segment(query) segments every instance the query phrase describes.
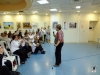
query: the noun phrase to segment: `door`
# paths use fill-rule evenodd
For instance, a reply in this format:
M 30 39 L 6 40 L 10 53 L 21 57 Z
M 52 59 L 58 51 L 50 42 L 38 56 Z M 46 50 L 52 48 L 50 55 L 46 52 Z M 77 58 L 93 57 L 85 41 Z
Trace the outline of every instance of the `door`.
M 82 20 L 80 21 L 79 30 L 79 42 L 85 43 L 88 42 L 88 21 Z

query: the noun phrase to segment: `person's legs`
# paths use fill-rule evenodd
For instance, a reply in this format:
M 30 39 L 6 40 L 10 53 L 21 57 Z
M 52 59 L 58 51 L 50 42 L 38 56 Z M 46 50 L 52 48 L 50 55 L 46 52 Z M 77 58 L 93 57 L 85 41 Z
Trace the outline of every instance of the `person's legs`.
M 57 65 L 61 64 L 61 51 L 63 44 L 64 43 L 60 43 L 56 48 L 55 55 L 56 60 L 55 65 Z
M 26 58 L 22 51 L 20 50 L 18 50 L 13 53 L 19 55 L 20 58 L 22 62 L 25 62 Z
M 10 69 L 8 70 L 12 71 L 12 65 L 11 61 L 7 60 L 5 63 L 5 65 Z
M 39 49 L 41 53 L 41 54 L 45 54 L 45 52 L 40 44 L 38 47 L 37 46 L 34 52 L 34 53 L 38 53 Z
M 2 66 L 2 74 L 0 75 L 10 75 L 10 72 L 8 67 L 6 66 Z
M 60 44 L 59 50 L 60 49 L 59 53 L 60 51 L 59 56 L 59 64 L 61 64 L 61 52 L 63 44 L 64 43 L 60 43 Z

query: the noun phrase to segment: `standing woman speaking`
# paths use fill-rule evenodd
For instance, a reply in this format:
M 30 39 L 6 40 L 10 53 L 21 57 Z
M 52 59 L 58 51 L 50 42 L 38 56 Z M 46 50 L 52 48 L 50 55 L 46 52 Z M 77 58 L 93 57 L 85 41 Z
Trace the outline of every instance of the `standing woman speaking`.
M 64 42 L 64 35 L 62 30 L 61 29 L 61 25 L 60 24 L 56 25 L 56 31 L 57 31 L 56 36 L 54 32 L 53 31 L 53 35 L 55 38 L 55 42 L 54 40 L 56 49 L 55 52 L 55 58 L 56 60 L 54 65 L 53 66 L 55 67 L 60 65 L 61 63 L 61 50 L 63 46 Z

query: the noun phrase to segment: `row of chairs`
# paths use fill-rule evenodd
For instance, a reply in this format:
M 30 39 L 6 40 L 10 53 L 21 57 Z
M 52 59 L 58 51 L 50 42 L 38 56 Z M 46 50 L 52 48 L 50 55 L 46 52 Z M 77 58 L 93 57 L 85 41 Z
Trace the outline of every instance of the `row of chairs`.
M 3 57 L 3 60 L 2 65 L 6 59 L 7 60 L 11 61 L 12 65 L 12 71 L 16 71 L 18 67 L 19 65 L 20 67 L 20 60 L 19 56 L 11 53 L 11 51 L 7 51 L 7 50 L 4 45 L 5 41 L 0 41 L 0 45 L 4 47 L 4 55 L 7 55 Z

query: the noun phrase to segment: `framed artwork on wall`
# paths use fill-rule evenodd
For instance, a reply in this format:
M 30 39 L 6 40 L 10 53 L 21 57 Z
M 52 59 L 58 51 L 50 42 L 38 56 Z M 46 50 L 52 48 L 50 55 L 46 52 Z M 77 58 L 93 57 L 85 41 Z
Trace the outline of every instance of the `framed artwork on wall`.
M 69 24 L 69 28 L 76 28 L 77 27 L 77 23 L 75 22 L 70 22 Z
M 37 29 L 38 27 L 38 23 L 32 23 L 32 28 Z
M 16 22 L 17 28 L 21 28 L 21 22 L 17 22 L 17 24 Z
M 52 29 L 56 29 L 56 25 L 59 23 L 55 21 L 53 22 L 52 23 Z
M 68 23 L 67 22 L 63 22 L 62 27 L 62 29 L 66 30 L 68 27 Z
M 23 22 L 23 28 L 30 28 L 30 22 Z
M 14 29 L 14 25 L 13 22 L 3 22 L 3 25 L 4 29 Z

